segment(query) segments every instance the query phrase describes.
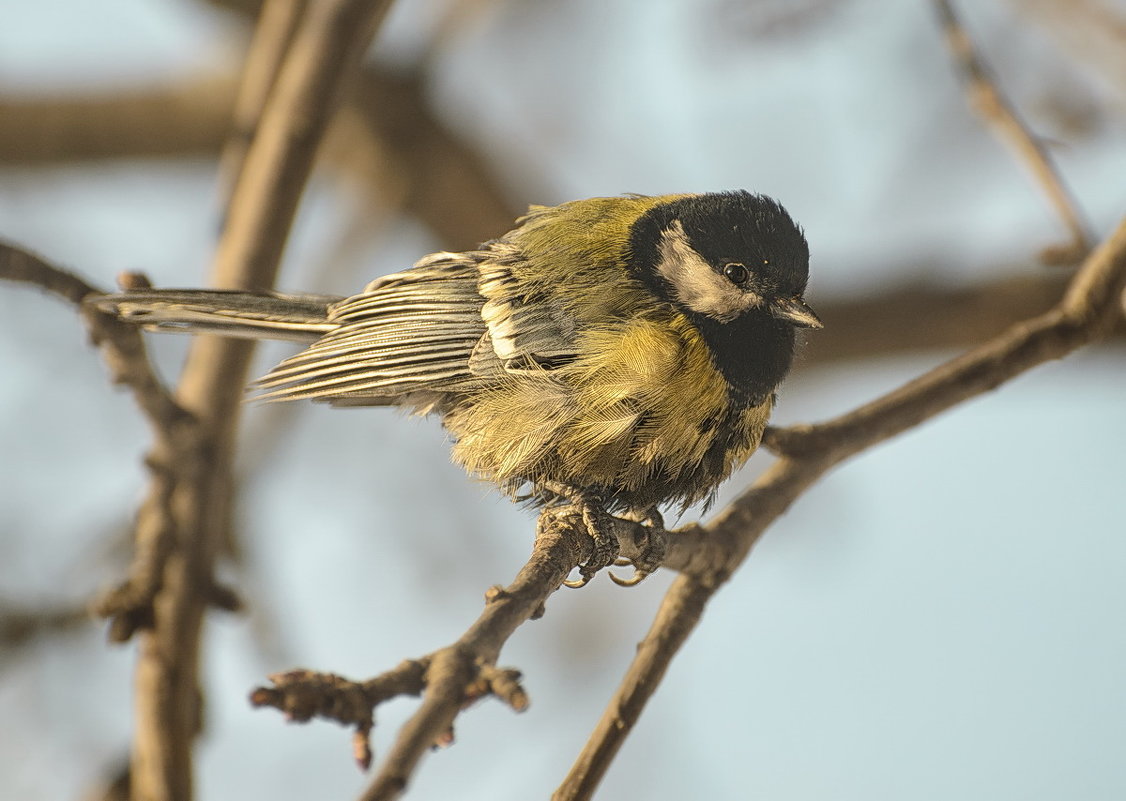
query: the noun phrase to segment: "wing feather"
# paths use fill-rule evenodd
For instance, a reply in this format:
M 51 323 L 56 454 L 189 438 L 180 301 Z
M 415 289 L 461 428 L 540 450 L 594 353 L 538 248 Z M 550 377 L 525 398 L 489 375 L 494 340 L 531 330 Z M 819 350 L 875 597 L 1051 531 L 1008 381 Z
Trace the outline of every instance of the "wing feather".
M 329 321 L 337 327 L 300 353 L 282 362 L 257 383 L 262 400 L 314 399 L 345 400 L 351 403 L 395 403 L 400 396 L 449 392 L 481 379 L 470 374 L 469 361 L 474 348 L 487 332 L 480 310 L 484 300 L 477 291 L 477 259 L 471 254 L 438 253 L 425 258 L 409 270 L 373 281 L 362 294 L 341 301 L 330 308 Z
M 512 272 L 513 262 L 519 259 L 518 251 L 507 251 L 507 257 L 481 265 L 480 294 L 486 299 L 480 313 L 488 329 L 492 349 L 508 371 L 521 371 L 531 365 L 551 367 L 576 356 L 575 322 L 555 300 L 541 292 L 529 292 Z
M 411 404 L 413 398 L 425 398 L 428 409 L 441 394 L 482 390 L 494 385 L 507 374 L 546 370 L 573 359 L 576 353 L 574 320 L 541 288 L 533 291 L 516 274 L 528 270 L 520 250 L 503 238 L 469 254 L 436 253 L 421 260 L 411 269 L 372 281 L 361 294 L 334 303 L 329 310 L 328 322 L 336 327 L 303 351 L 284 361 L 256 383 L 262 400 L 310 398 L 356 404 Z

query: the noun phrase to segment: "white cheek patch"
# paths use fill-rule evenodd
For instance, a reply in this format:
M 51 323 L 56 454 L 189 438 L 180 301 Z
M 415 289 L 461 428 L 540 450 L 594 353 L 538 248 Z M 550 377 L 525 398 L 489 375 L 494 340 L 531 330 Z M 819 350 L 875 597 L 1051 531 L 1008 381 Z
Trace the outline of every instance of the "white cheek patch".
M 742 290 L 714 270 L 691 246 L 681 223 L 678 219 L 662 233 L 659 245 L 659 259 L 655 269 L 671 284 L 674 299 L 692 311 L 712 317 L 722 322 L 729 322 L 747 310 L 762 304 L 762 299 L 754 293 Z

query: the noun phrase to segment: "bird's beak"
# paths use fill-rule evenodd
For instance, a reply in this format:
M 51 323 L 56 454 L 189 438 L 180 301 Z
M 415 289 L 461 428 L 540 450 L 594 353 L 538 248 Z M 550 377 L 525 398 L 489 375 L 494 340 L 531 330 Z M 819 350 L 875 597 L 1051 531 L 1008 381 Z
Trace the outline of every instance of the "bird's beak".
M 769 308 L 772 315 L 778 319 L 783 320 L 797 327 L 818 329 L 823 327 L 822 322 L 814 311 L 800 298 L 779 298 L 769 301 Z

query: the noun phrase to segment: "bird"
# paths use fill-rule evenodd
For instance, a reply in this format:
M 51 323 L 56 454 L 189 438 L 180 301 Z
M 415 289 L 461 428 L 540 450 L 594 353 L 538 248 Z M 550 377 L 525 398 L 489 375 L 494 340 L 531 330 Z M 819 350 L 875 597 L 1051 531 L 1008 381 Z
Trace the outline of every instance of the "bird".
M 257 400 L 311 399 L 339 406 L 389 406 L 439 416 L 452 441 L 452 458 L 469 472 L 533 507 L 574 506 L 593 541 L 592 554 L 571 586 L 580 586 L 619 556 L 613 517 L 643 520 L 653 531 L 651 551 L 634 561 L 635 577 L 618 583 L 635 583 L 658 566 L 664 547 L 663 507 L 685 509 L 714 498 L 717 487 L 757 449 L 798 344 L 798 330 L 823 327 L 804 297 L 809 274 L 809 247 L 804 233 L 781 204 L 766 195 L 737 190 L 705 193 L 598 197 L 530 208 L 507 233 L 466 252 L 433 252 L 401 272 L 378 278 L 352 297 L 237 290 L 136 289 L 97 297 L 90 302 L 100 310 L 146 328 L 299 341 L 308 345 L 256 381 Z

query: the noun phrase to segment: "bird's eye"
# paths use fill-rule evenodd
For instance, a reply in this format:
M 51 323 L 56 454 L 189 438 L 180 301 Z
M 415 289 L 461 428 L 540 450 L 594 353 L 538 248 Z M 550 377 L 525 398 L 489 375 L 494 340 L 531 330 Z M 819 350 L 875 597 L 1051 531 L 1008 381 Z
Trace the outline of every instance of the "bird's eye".
M 749 278 L 749 273 L 746 267 L 740 263 L 728 263 L 723 266 L 723 274 L 733 283 L 737 285 L 743 285 Z

